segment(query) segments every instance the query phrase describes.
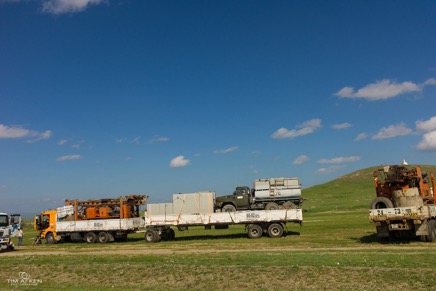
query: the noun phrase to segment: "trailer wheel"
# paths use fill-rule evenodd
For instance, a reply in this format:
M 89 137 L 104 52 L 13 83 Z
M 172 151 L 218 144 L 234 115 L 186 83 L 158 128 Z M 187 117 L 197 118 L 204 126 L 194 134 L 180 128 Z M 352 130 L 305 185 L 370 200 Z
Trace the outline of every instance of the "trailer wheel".
M 257 224 L 251 224 L 248 229 L 248 237 L 254 239 L 261 238 L 263 234 L 263 230 L 261 226 Z
M 268 235 L 272 238 L 278 238 L 282 237 L 283 233 L 283 228 L 281 224 L 277 223 L 272 223 L 268 228 Z
M 236 207 L 230 204 L 228 204 L 222 207 L 222 212 L 236 212 Z
M 277 210 L 279 209 L 279 205 L 278 204 L 274 202 L 271 202 L 267 204 L 265 208 L 265 210 Z
M 48 233 L 45 238 L 47 244 L 54 244 L 55 242 L 54 236 L 53 233 Z
M 86 243 L 95 243 L 97 240 L 97 235 L 93 232 L 89 232 L 85 234 L 84 239 Z
M 290 201 L 287 201 L 283 203 L 282 206 L 285 209 L 296 209 L 297 207 L 294 203 Z
M 158 231 L 151 229 L 150 229 L 146 231 L 145 236 L 145 240 L 148 242 L 157 242 L 161 239 L 160 238 Z
M 97 242 L 102 243 L 108 243 L 110 241 L 110 237 L 108 233 L 106 232 L 100 232 L 97 237 Z
M 172 241 L 173 240 L 175 239 L 175 232 L 174 230 L 170 228 L 168 231 L 168 240 Z
M 377 197 L 371 201 L 370 208 L 371 209 L 377 209 L 392 208 L 394 207 L 392 201 L 385 197 Z

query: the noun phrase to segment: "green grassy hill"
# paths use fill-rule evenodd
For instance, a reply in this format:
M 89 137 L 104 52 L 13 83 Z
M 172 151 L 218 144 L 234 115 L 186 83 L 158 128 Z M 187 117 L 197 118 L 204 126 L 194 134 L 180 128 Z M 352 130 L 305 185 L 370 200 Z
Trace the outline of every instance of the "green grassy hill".
M 310 212 L 341 211 L 368 210 L 371 200 L 375 198 L 375 190 L 373 180 L 373 172 L 382 166 L 377 166 L 359 170 L 338 178 L 329 182 L 302 190 L 302 196 L 308 199 L 303 206 L 304 209 Z M 436 174 L 436 165 L 420 165 L 423 171 Z

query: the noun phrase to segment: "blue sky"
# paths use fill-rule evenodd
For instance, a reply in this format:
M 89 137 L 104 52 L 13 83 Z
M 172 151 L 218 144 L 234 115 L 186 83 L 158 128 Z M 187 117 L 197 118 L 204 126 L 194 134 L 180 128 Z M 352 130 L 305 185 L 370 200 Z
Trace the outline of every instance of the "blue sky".
M 221 195 L 230 194 L 236 185 L 251 185 L 255 179 L 273 177 L 300 177 L 304 189 L 362 168 L 395 163 L 436 164 L 436 1 L 209 1 L 59 0 L 0 0 L 0 187 L 1 211 L 18 212 L 36 212 L 64 205 L 64 199 L 111 197 L 135 193 L 149 195 L 152 202 L 169 202 L 172 194 L 209 190 Z

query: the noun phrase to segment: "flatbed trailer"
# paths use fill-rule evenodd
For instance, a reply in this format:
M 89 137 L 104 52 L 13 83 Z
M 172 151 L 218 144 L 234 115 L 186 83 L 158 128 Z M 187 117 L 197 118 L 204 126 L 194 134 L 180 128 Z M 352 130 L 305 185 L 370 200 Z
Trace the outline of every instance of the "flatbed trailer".
M 247 211 L 226 212 L 194 214 L 163 214 L 153 215 L 152 213 L 146 212 L 144 216 L 145 238 L 146 242 L 157 242 L 161 240 L 171 240 L 175 238 L 175 231 L 170 227 L 176 227 L 180 230 L 185 230 L 192 226 L 204 226 L 207 230 L 213 226 L 217 229 L 221 229 L 228 228 L 229 225 L 245 225 L 248 237 L 251 238 L 259 238 L 266 234 L 273 238 L 277 238 L 282 237 L 285 232 L 284 226 L 288 223 L 297 223 L 301 225 L 303 221 L 302 209 L 284 209 L 282 210 L 269 210 Z

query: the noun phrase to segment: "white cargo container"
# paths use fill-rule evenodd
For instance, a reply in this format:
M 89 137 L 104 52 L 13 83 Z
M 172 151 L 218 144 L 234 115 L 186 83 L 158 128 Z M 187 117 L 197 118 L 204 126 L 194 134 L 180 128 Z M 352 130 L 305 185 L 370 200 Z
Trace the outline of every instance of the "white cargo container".
M 214 211 L 215 192 L 197 192 L 196 193 L 178 194 L 173 194 L 173 203 L 165 203 L 147 204 L 147 210 L 150 214 L 155 215 L 187 214 L 209 213 Z

